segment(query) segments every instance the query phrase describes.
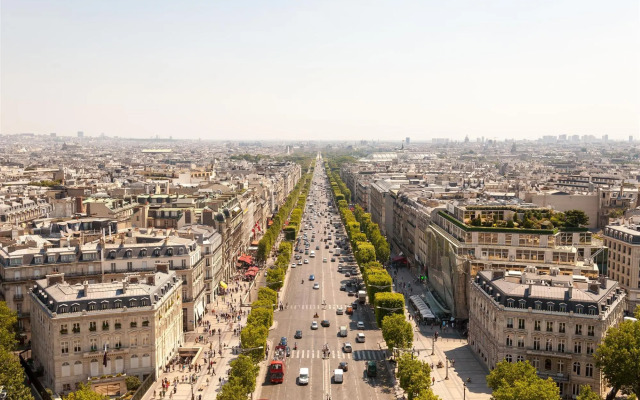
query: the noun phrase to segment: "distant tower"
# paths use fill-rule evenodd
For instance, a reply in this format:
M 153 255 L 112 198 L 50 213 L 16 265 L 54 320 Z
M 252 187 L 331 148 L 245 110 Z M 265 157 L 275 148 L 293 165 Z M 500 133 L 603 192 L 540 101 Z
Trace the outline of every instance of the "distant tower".
M 630 135 L 629 138 L 629 142 L 633 142 L 633 136 Z
M 50 137 L 54 137 L 54 138 L 58 135 L 54 132 L 51 132 L 50 135 Z
M 407 145 L 411 144 L 410 143 L 410 137 L 406 137 L 406 139 L 405 140 Z
M 607 142 L 608 140 L 608 135 L 603 135 L 602 137 L 602 141 Z
M 78 131 L 77 133 L 77 137 L 79 138 L 83 138 L 84 136 L 84 132 L 82 131 Z
M 468 135 L 466 135 L 464 141 L 466 143 L 470 142 L 469 141 L 469 139 Z

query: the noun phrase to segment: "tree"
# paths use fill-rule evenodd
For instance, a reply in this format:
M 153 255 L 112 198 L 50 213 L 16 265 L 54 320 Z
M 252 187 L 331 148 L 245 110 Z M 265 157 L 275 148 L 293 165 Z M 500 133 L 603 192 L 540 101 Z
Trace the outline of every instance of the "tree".
M 416 398 L 415 396 L 415 400 L 441 400 L 441 398 L 433 393 L 431 389 L 426 391 L 422 391 Z
M 273 310 L 270 304 L 268 307 L 265 304 L 264 306 L 253 308 L 249 314 L 247 318 L 247 324 L 259 324 L 264 326 L 268 328 L 272 326 L 273 320 Z M 269 302 L 267 301 L 261 300 L 261 302 Z
M 126 386 L 128 391 L 134 391 L 138 389 L 141 385 L 141 381 L 140 380 L 137 376 L 133 375 L 128 375 L 125 379 Z
M 640 360 L 640 321 L 624 321 L 616 327 L 612 327 L 608 329 L 607 334 L 602 342 L 598 347 L 594 356 L 596 364 L 610 384 L 612 388 L 611 392 L 607 396 L 607 400 L 615 398 L 618 391 L 622 389 L 631 392 L 640 398 L 640 365 L 637 360 Z M 635 314 L 636 318 L 640 317 L 640 307 L 638 307 Z
M 413 330 L 411 325 L 402 314 L 392 314 L 384 317 L 382 323 L 382 335 L 389 348 L 411 348 L 413 341 Z
M 220 391 L 216 397 L 216 400 L 244 400 L 247 398 L 246 389 L 242 385 L 240 381 L 236 378 L 232 378 L 226 383 L 222 387 Z
M 355 257 L 357 261 L 360 265 L 376 260 L 376 255 L 374 246 L 370 243 L 359 241 L 361 242 L 357 242 L 355 253 Z
M 241 345 L 242 349 L 254 349 L 244 353 L 249 355 L 254 362 L 260 362 L 264 357 L 264 350 L 266 347 L 266 342 L 268 334 L 268 329 L 262 325 L 247 324 L 241 331 Z
M 277 304 L 277 293 L 275 290 L 265 287 L 263 287 L 258 290 L 258 297 L 257 295 L 258 300 L 266 300 L 273 304 Z
M 506 361 L 500 361 L 487 377 L 487 384 L 493 391 L 493 400 L 560 400 L 559 388 L 551 378 L 544 380 L 538 377 L 535 368 L 528 361 L 524 362 L 510 363 Z
M 0 347 L 10 350 L 14 350 L 16 343 L 16 335 L 17 313 L 10 309 L 4 301 L 0 301 Z
M 536 377 L 534 380 L 517 380 L 512 387 L 504 386 L 493 392 L 492 399 L 497 400 L 560 400 L 559 388 L 552 378 L 545 380 Z
M 597 393 L 593 392 L 593 391 L 590 385 L 582 385 L 580 388 L 580 393 L 577 397 L 577 400 L 601 400 L 600 396 Z
M 516 381 L 522 379 L 529 380 L 537 378 L 536 369 L 528 362 L 524 362 L 510 363 L 504 360 L 497 363 L 495 367 L 486 378 L 488 387 L 495 391 L 496 390 L 503 386 L 513 386 Z
M 241 385 L 245 388 L 245 396 L 254 391 L 259 371 L 259 367 L 254 363 L 250 357 L 244 355 L 240 355 L 230 363 L 231 370 L 229 375 L 231 379 L 236 378 Z
M 367 287 L 367 291 L 370 303 L 373 304 L 375 299 L 375 295 L 380 292 L 392 292 L 392 284 L 393 282 L 391 277 L 385 269 L 372 273 L 368 273 L 366 283 Z
M 30 389 L 24 384 L 25 380 L 25 373 L 20 363 L 18 358 L 13 352 L 16 348 L 16 336 L 17 313 L 8 308 L 5 301 L 0 301 L 0 367 L 0 384 L 7 392 L 7 399 L 28 400 L 33 400 Z
M 70 393 L 63 399 L 68 400 L 108 400 L 110 397 L 94 392 L 91 388 L 91 384 L 80 384 L 80 387 L 75 391 Z
M 401 293 L 385 292 L 376 293 L 374 302 L 375 306 L 376 321 L 379 327 L 381 324 L 384 317 L 391 314 L 399 314 L 404 315 L 404 297 Z
M 268 287 L 273 290 L 279 290 L 283 285 L 284 281 L 285 273 L 283 268 L 276 268 L 274 269 L 269 269 L 267 273 L 266 282 Z
M 577 227 L 587 225 L 589 221 L 589 218 L 584 211 L 578 210 L 569 210 L 564 213 L 566 218 L 565 223 L 567 227 Z
M 430 375 L 431 369 L 427 363 L 414 358 L 410 353 L 404 353 L 398 360 L 398 371 L 397 375 L 400 385 L 406 392 L 410 400 L 414 399 L 421 394 L 419 393 L 430 391 L 430 386 L 431 382 Z

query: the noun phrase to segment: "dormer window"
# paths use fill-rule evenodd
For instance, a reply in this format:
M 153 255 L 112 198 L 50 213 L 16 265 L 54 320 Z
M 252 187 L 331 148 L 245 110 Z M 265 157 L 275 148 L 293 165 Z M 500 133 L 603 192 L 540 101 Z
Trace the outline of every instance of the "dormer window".
M 34 256 L 34 264 L 42 264 L 43 262 L 43 257 L 41 256 Z
M 136 307 L 137 305 L 137 301 L 135 299 L 131 299 L 129 302 L 129 307 Z
M 554 311 L 555 303 L 551 302 L 547 302 L 547 311 Z
M 184 247 L 183 249 L 182 247 L 178 249 L 178 255 L 182 255 L 184 252 Z
M 154 248 L 153 255 L 157 257 L 158 256 L 160 256 L 160 249 L 156 248 L 155 250 Z
M 147 255 L 147 249 L 142 249 L 140 252 L 140 256 L 142 257 L 146 257 Z
M 168 248 L 167 250 L 167 254 L 168 256 L 172 256 L 173 254 L 173 248 Z
M 542 302 L 540 301 L 535 301 L 535 309 L 537 310 L 541 310 L 542 308 Z
M 526 308 L 526 300 L 522 299 L 521 298 L 518 302 L 519 304 L 519 308 L 523 309 Z
M 132 256 L 132 250 L 128 249 L 130 250 L 126 250 L 125 255 L 126 258 L 131 258 Z
M 584 312 L 584 306 L 581 304 L 580 304 L 576 306 L 576 313 L 579 314 L 583 314 Z
M 114 303 L 114 308 L 122 308 L 122 301 L 120 300 L 116 300 Z
M 79 304 L 75 303 L 77 304 L 72 304 L 71 308 L 71 312 L 73 312 L 74 313 L 79 311 Z
M 116 257 L 116 252 L 115 250 L 111 250 L 110 252 L 109 250 L 109 258 L 111 259 L 115 259 Z
M 94 302 L 90 302 L 88 305 L 88 310 L 90 311 L 94 311 L 96 308 L 96 303 Z
M 591 315 L 596 315 L 597 313 L 597 307 L 592 305 L 591 304 L 588 308 L 588 314 Z
M 507 299 L 507 307 L 514 307 L 515 302 L 514 299 Z
M 559 308 L 560 308 L 560 312 L 567 312 L 567 304 L 565 303 L 560 303 Z
M 56 256 L 54 255 L 48 255 L 47 258 L 47 262 L 50 263 L 55 263 L 56 261 Z
M 58 306 L 58 313 L 66 313 L 68 309 L 68 306 L 65 304 Z

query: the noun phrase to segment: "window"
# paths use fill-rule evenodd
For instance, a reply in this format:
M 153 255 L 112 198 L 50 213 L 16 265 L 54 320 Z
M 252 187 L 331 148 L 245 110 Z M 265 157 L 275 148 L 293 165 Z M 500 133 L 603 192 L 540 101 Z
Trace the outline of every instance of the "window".
M 594 351 L 594 343 L 591 342 L 587 342 L 586 345 L 586 354 L 591 355 L 593 355 Z
M 547 321 L 546 326 L 546 331 L 549 332 L 553 332 L 553 322 L 551 321 Z
M 566 326 L 564 322 L 559 322 L 558 325 L 558 332 L 561 333 L 565 333 L 565 326 Z
M 560 303 L 559 308 L 560 308 L 560 312 L 566 312 L 567 310 L 567 304 L 563 303 Z
M 512 299 L 507 299 L 507 307 L 514 307 L 514 300 Z
M 547 310 L 550 311 L 554 311 L 555 305 L 556 304 L 552 302 L 548 302 L 547 305 Z
M 524 356 L 520 355 L 518 355 L 517 358 L 517 362 L 524 362 L 525 360 Z
M 120 300 L 116 300 L 114 303 L 114 308 L 122 308 L 122 301 Z
M 553 339 L 551 338 L 547 338 L 545 344 L 545 350 L 548 351 L 553 351 Z
M 550 359 L 545 359 L 544 369 L 547 370 L 551 370 L 552 368 L 552 363 Z
M 591 325 L 589 325 L 587 329 L 587 335 L 590 336 L 595 336 L 595 326 Z
M 78 323 L 73 323 L 73 327 L 72 329 L 73 333 L 80 333 L 80 324 Z
M 63 335 L 68 333 L 68 331 L 67 324 L 61 324 L 60 327 L 60 334 L 62 334 Z
M 523 336 L 518 336 L 517 345 L 517 347 L 522 348 L 524 348 L 525 344 L 525 337 Z
M 133 263 L 131 262 L 127 262 L 127 269 L 128 271 L 132 271 L 133 269 Z
M 526 300 L 522 299 L 521 298 L 518 302 L 519 304 L 519 308 L 521 309 L 525 309 L 526 307 Z
M 142 345 L 145 346 L 149 345 L 149 334 L 144 334 L 142 337 Z
M 582 346 L 581 342 L 577 341 L 575 342 L 574 343 L 574 353 L 579 354 L 582 352 Z
M 537 310 L 541 310 L 542 308 L 542 302 L 540 301 L 535 301 L 535 309 Z
M 132 256 L 132 250 L 126 250 L 125 255 L 126 258 L 131 258 Z
M 581 366 L 579 362 L 574 362 L 573 365 L 573 373 L 577 374 L 575 375 L 580 375 L 580 372 Z
M 116 263 L 110 263 L 111 271 L 111 272 L 115 273 L 116 271 Z
M 593 306 L 589 306 L 588 310 L 588 314 L 591 315 L 596 315 L 597 313 L 597 308 Z
M 525 329 L 525 319 L 518 319 L 518 329 Z
M 61 354 L 64 355 L 69 353 L 69 342 L 67 341 L 62 341 L 61 344 Z
M 559 360 L 557 364 L 558 368 L 558 373 L 564 373 L 564 361 L 560 360 Z
M 541 329 L 541 321 L 537 320 L 535 321 L 534 322 L 534 330 L 536 331 L 540 331 Z
M 576 311 L 574 311 L 578 314 L 583 314 L 584 312 L 584 306 L 580 304 L 576 306 Z
M 146 257 L 147 255 L 147 249 L 142 249 L 140 252 L 140 256 L 142 257 Z
M 89 330 L 92 331 L 96 331 L 96 322 L 89 322 Z
M 77 304 L 73 304 L 71 307 L 71 312 L 78 312 L 79 310 L 79 305 Z
M 507 335 L 506 340 L 506 346 L 510 347 L 513 346 L 513 340 L 511 336 L 509 335 Z
M 97 351 L 98 346 L 97 343 L 97 338 L 90 338 L 90 350 L 93 351 Z
M 513 359 L 511 355 L 509 354 L 508 353 L 505 357 L 505 360 L 510 363 L 514 360 Z
M 136 335 L 131 335 L 130 340 L 130 346 L 133 347 L 137 347 L 138 343 L 138 340 Z
M 73 349 L 75 353 L 77 353 L 81 352 L 81 349 L 80 340 L 74 340 L 73 343 Z
M 147 306 L 148 306 L 148 300 L 145 298 L 141 300 L 141 305 L 142 307 Z
M 557 349 L 559 353 L 564 353 L 565 351 L 565 340 L 563 339 L 559 339 L 558 342 Z
M 536 350 L 540 350 L 540 338 L 538 337 L 534 337 L 533 340 L 533 349 Z
M 168 256 L 172 256 L 173 254 L 173 248 L 168 248 L 167 250 L 167 254 Z
M 588 377 L 593 377 L 593 364 L 589 363 L 588 362 L 585 366 L 585 376 Z
M 538 358 L 536 358 L 532 359 L 532 362 L 531 362 L 534 368 L 539 369 L 539 367 L 540 363 Z
M 582 335 L 582 325 L 580 324 L 576 324 L 575 327 L 575 334 L 578 335 Z
M 136 307 L 137 305 L 137 300 L 135 299 L 130 299 L 129 303 L 129 307 Z
M 103 301 L 101 304 L 101 308 L 104 310 L 108 309 L 109 308 L 109 304 L 108 301 Z
M 94 311 L 96 308 L 96 303 L 94 302 L 92 302 L 88 304 L 88 310 L 90 311 Z

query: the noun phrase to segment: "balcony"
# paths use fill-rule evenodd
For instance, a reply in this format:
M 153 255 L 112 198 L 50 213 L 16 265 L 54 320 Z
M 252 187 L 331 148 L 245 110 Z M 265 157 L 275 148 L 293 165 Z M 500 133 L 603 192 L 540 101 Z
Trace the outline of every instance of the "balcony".
M 96 326 L 90 326 L 89 329 L 89 331 L 95 332 L 97 330 Z
M 115 323 L 114 326 L 115 329 L 121 329 L 121 323 Z
M 131 328 L 136 328 L 137 326 L 137 322 L 131 322 L 130 325 Z
M 16 301 L 23 301 L 24 299 L 24 295 L 22 294 L 14 294 L 13 298 L 15 302 Z
M 68 329 L 61 329 L 60 332 L 61 335 L 64 335 L 68 334 Z
M 77 328 L 73 328 L 72 331 L 74 333 L 80 333 L 80 331 L 81 331 L 79 327 Z
M 109 325 L 107 324 L 103 324 L 102 326 L 102 330 L 104 331 L 108 331 L 109 329 Z
M 149 321 L 147 320 L 143 321 L 142 322 L 142 326 L 144 327 L 148 327 L 149 325 Z
M 568 374 L 558 373 L 549 373 L 537 372 L 538 377 L 539 377 L 546 380 L 547 378 L 551 378 L 556 382 L 567 382 L 571 379 L 570 378 Z

